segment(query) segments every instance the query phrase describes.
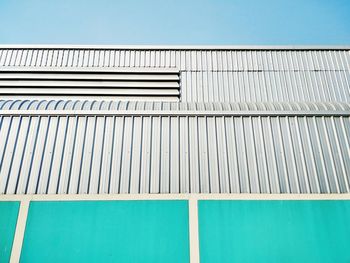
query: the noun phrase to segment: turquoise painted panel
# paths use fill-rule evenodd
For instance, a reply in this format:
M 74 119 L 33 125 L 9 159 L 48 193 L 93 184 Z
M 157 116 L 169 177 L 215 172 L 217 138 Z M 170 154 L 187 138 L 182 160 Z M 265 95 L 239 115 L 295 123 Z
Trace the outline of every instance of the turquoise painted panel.
M 202 263 L 223 263 L 228 262 L 253 263 L 350 263 L 350 201 L 199 201 L 199 223 L 200 245 L 200 255 Z
M 5 263 L 9 262 L 15 231 L 17 220 L 20 203 L 18 202 L 0 202 L 0 263 Z
M 21 257 L 21 262 L 116 262 L 189 262 L 188 209 L 188 201 L 80 201 L 56 202 L 31 202 L 27 222 L 23 247 Z

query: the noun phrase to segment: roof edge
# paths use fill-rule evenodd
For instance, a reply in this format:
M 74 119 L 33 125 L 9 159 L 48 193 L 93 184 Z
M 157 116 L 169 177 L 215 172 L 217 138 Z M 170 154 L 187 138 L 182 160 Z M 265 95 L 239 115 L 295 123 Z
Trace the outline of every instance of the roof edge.
M 350 50 L 350 45 L 271 45 L 273 46 L 267 45 L 87 45 L 65 44 L 7 44 L 0 45 L 0 49 L 16 49 L 20 48 L 35 49 L 94 49 L 108 50 L 110 49 L 139 50 Z

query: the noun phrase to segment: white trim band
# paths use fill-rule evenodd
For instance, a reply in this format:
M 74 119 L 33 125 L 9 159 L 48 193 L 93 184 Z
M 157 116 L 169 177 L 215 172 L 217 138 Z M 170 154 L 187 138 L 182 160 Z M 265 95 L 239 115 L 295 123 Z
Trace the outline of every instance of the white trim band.
M 107 200 L 105 201 L 114 200 L 183 200 L 254 200 L 350 200 L 350 193 L 345 193 L 343 194 L 58 194 L 16 195 L 0 195 L 0 201 L 80 201 Z

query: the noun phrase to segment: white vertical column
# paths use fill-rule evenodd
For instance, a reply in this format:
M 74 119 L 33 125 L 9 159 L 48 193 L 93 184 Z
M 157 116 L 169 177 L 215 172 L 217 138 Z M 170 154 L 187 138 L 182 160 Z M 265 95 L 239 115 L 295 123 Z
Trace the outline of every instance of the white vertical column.
M 190 196 L 189 203 L 189 229 L 190 249 L 190 262 L 193 263 L 199 263 L 200 261 L 199 248 L 199 242 L 198 221 L 198 202 L 197 198 L 191 197 Z
M 23 241 L 25 230 L 28 212 L 30 200 L 22 200 L 20 203 L 20 207 L 18 216 L 17 221 L 14 239 L 13 242 L 10 260 L 10 263 L 19 263 Z

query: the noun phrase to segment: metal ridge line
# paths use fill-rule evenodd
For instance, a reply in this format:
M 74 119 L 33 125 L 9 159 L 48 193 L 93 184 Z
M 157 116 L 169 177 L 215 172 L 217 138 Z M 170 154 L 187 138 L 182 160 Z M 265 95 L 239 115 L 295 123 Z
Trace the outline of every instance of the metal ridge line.
M 339 116 L 350 117 L 350 111 L 328 111 L 324 110 L 318 111 L 269 111 L 202 111 L 170 110 L 165 111 L 159 110 L 0 110 L 0 116 L 122 116 L 120 117 L 127 116 L 184 116 L 197 117 L 214 116 L 251 117 L 256 117 L 274 117 L 279 116 L 284 117 L 302 116 L 300 117 L 312 116 L 319 117 L 326 116 L 341 117 Z
M 143 50 L 350 50 L 350 45 L 324 45 L 326 46 L 318 45 L 264 45 L 88 45 L 66 44 L 21 44 L 4 44 L 0 45 L 0 49 L 17 49 L 21 48 L 30 49 L 93 49 L 109 50 L 107 49 Z

